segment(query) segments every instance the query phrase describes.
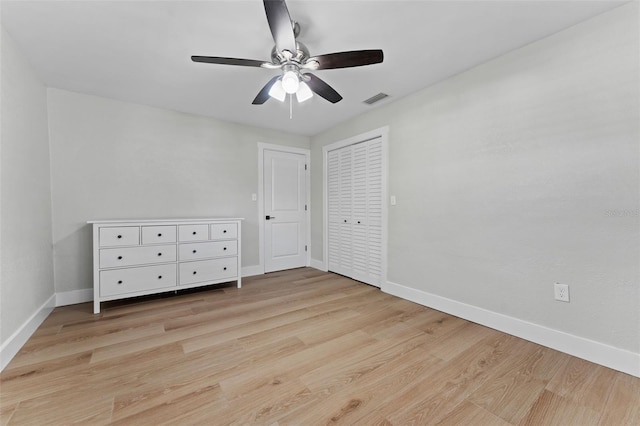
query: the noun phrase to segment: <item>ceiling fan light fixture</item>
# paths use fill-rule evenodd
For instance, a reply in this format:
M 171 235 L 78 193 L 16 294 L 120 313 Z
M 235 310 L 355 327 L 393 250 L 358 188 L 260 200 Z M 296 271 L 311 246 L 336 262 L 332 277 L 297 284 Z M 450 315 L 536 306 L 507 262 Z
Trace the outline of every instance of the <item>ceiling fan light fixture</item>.
M 293 71 L 286 71 L 283 76 L 281 80 L 281 84 L 284 90 L 288 94 L 293 94 L 297 92 L 300 85 L 300 82 L 297 74 Z
M 309 99 L 313 96 L 313 93 L 309 87 L 305 82 L 301 81 L 300 83 L 299 81 L 299 87 L 297 92 L 296 93 L 296 97 L 298 102 L 301 103 Z
M 281 102 L 285 101 L 286 94 L 285 90 L 283 87 L 282 79 L 278 79 L 272 86 L 269 91 L 269 96 Z

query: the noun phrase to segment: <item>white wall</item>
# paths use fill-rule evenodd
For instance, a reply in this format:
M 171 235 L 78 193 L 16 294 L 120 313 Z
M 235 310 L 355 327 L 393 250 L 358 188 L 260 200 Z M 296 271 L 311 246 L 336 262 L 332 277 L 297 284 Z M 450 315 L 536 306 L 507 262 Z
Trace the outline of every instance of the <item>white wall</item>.
M 243 267 L 259 264 L 257 203 L 251 200 L 251 194 L 258 192 L 258 156 L 257 143 L 261 142 L 309 148 L 310 138 L 225 122 L 205 117 L 186 114 L 55 89 L 48 89 L 48 100 L 52 166 L 53 232 L 56 293 L 92 288 L 91 231 L 85 221 L 95 219 L 121 219 L 215 217 L 244 217 L 242 245 Z
M 636 1 L 503 56 L 405 98 L 361 116 L 312 139 L 312 258 L 322 260 L 322 146 L 389 124 L 389 194 L 397 196 L 397 205 L 389 208 L 388 280 L 397 284 L 638 354 L 640 350 L 639 132 L 639 50 L 638 5 Z M 571 304 L 553 301 L 554 282 L 570 284 Z
M 2 368 L 16 352 L 12 350 L 4 351 L 12 342 L 16 343 L 16 335 L 33 317 L 38 315 L 44 304 L 51 301 L 54 293 L 52 255 L 51 204 L 49 154 L 46 101 L 46 89 L 33 72 L 29 64 L 17 49 L 13 41 L 5 31 L 1 29 L 1 101 L 2 123 L 1 130 L 0 195 L 0 346 L 2 350 Z M 17 342 L 16 350 L 24 342 Z

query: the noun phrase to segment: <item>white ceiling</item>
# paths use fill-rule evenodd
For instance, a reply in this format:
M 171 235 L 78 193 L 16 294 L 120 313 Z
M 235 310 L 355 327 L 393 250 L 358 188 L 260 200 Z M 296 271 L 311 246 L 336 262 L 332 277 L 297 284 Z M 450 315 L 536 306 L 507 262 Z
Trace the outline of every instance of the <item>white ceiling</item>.
M 268 60 L 273 43 L 261 0 L 233 1 L 3 1 L 1 5 L 2 23 L 47 86 L 222 119 L 228 121 L 308 135 L 315 135 L 343 121 L 390 102 L 512 50 L 544 37 L 620 5 L 620 1 L 371 1 L 288 0 L 289 13 L 303 27 L 299 38 L 309 49 L 312 55 L 359 49 L 384 49 L 384 63 L 360 68 L 315 71 L 317 75 L 335 88 L 345 99 L 334 105 L 317 96 L 302 104 L 293 104 L 293 120 L 289 120 L 289 104 L 270 100 L 260 107 L 250 104 L 258 91 L 277 72 L 264 69 L 195 63 L 190 60 L 190 55 L 221 56 Z M 371 107 L 361 102 L 380 92 L 391 96 Z

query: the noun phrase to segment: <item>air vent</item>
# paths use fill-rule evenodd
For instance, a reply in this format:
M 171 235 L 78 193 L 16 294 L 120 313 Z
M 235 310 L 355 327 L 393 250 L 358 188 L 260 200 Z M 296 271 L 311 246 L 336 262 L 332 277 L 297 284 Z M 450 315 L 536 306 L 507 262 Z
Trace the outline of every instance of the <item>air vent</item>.
M 373 104 L 389 96 L 389 95 L 386 94 L 381 92 L 364 101 L 363 102 L 369 105 Z

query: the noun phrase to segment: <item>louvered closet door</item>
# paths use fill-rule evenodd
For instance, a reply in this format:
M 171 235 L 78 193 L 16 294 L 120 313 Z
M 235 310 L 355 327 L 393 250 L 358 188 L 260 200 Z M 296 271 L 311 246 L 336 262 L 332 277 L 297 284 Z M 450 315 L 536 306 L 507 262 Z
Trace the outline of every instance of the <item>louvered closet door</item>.
M 374 285 L 381 286 L 382 280 L 383 246 L 382 248 L 383 228 L 383 156 L 382 139 L 378 138 L 367 142 L 367 237 L 368 259 L 367 269 L 368 279 L 364 281 Z
M 351 221 L 352 223 L 352 272 L 351 276 L 355 279 L 363 281 L 367 277 L 368 263 L 367 209 L 368 200 L 367 163 L 367 142 L 352 145 L 352 193 L 351 197 L 352 215 Z
M 336 272 L 350 276 L 352 267 L 352 149 L 348 147 L 338 151 L 339 165 L 339 213 L 340 217 L 339 228 L 339 267 Z
M 339 154 L 337 150 L 328 152 L 327 157 L 327 185 L 328 231 L 328 264 L 329 270 L 337 272 L 340 268 L 340 207 L 339 203 L 340 187 L 340 171 Z
M 383 248 L 382 244 L 383 228 L 383 154 L 381 137 L 372 140 L 327 152 L 328 226 L 328 266 L 330 271 L 336 272 L 373 285 L 380 286 L 382 277 Z

